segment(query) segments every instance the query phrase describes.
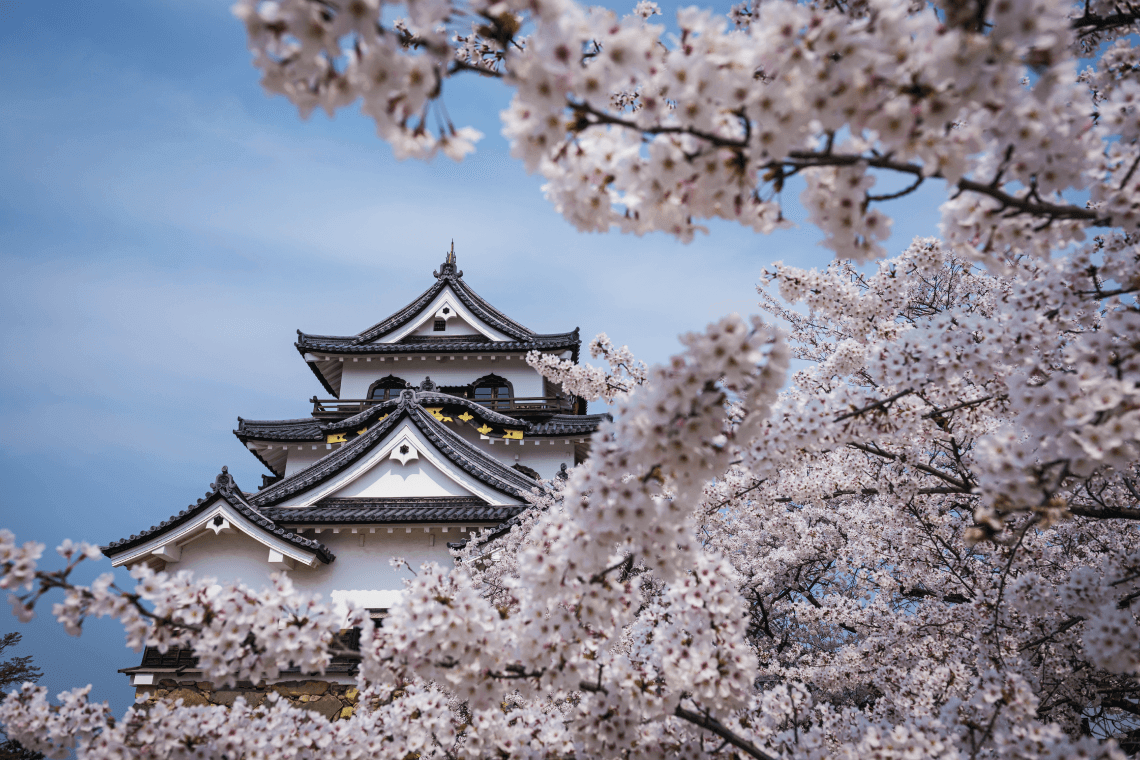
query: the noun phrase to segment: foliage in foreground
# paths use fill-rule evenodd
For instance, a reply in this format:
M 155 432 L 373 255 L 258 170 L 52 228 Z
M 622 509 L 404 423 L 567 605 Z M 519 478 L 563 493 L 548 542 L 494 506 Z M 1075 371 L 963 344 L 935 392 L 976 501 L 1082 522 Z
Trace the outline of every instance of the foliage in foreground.
M 271 589 L 217 588 L 208 580 L 138 571 L 134 590 L 71 584 L 71 569 L 98 550 L 66 543 L 63 571 L 37 569 L 43 546 L 0 533 L 1 583 L 26 618 L 45 592 L 62 591 L 52 613 L 74 633 L 90 614 L 121 618 L 132 646 L 191 646 L 217 684 L 271 677 L 289 663 L 320 673 L 337 628 L 361 625 L 360 711 L 331 725 L 280 702 L 260 709 L 159 706 L 114 720 L 80 688 L 52 703 L 32 684 L 0 706 L 11 736 L 57 757 L 76 745 L 84 757 L 409 757 L 780 757 L 1111 758 L 1135 751 L 1140 714 L 1140 468 L 1140 252 L 1135 235 L 1140 196 L 1140 62 L 1131 45 L 1138 18 L 1130 6 L 1003 0 L 926 4 L 769 2 L 733 10 L 734 29 L 703 12 L 681 11 L 677 39 L 658 41 L 651 2 L 624 19 L 565 0 L 410 0 L 405 21 L 373 0 L 252 2 L 238 3 L 267 86 L 307 108 L 337 109 L 360 99 L 382 135 L 408 156 L 468 150 L 469 131 L 429 127 L 445 82 L 470 73 L 499 77 L 517 93 L 504 121 L 517 156 L 548 178 L 547 196 L 582 229 L 664 230 L 687 239 L 702 218 L 727 217 L 764 232 L 783 223 L 778 194 L 792 175 L 806 179 L 805 204 L 839 258 L 822 273 L 773 264 L 761 288 L 761 308 L 788 330 L 730 316 L 691 336 L 668 365 L 647 370 L 603 339 L 594 346 L 611 368 L 576 368 L 536 355 L 530 362 L 572 392 L 616 402 L 615 421 L 597 434 L 591 459 L 542 493 L 508 534 L 465 548 L 455 568 L 422 567 L 382 629 L 295 593 L 282 575 Z M 946 184 L 942 239 L 918 240 L 897 258 L 885 259 L 886 203 L 928 181 Z M 883 173 L 909 179 L 899 193 L 871 193 Z

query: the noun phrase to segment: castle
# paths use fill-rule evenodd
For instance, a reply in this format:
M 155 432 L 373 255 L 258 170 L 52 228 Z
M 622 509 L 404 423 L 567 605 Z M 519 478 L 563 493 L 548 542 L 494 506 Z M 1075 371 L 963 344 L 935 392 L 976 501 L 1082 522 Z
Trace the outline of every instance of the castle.
M 590 436 L 607 415 L 587 415 L 586 403 L 547 381 L 524 361 L 528 351 L 546 352 L 577 362 L 580 345 L 578 331 L 540 335 L 514 321 L 476 294 L 465 282 L 451 248 L 431 287 L 402 309 L 354 336 L 297 335 L 296 348 L 330 398 L 313 397 L 310 417 L 256 422 L 238 417 L 237 438 L 269 471 L 257 492 L 242 491 L 224 467 L 204 498 L 163 522 L 102 548 L 115 566 L 147 565 L 257 587 L 266 584 L 271 573 L 286 569 L 297 590 L 319 594 L 335 603 L 355 602 L 381 619 L 401 594 L 402 577 L 388 559 L 400 555 L 414 567 L 423 562 L 451 563 L 448 546 L 508 520 L 526 508 L 525 493 L 586 458 Z M 330 717 L 352 713 L 354 664 L 336 661 L 321 681 L 299 680 L 304 674 L 284 672 L 278 684 L 252 684 L 222 693 L 202 682 L 191 652 L 147 650 L 140 666 L 124 669 L 138 693 L 182 699 L 189 704 L 231 704 L 240 692 L 255 701 L 271 690 Z

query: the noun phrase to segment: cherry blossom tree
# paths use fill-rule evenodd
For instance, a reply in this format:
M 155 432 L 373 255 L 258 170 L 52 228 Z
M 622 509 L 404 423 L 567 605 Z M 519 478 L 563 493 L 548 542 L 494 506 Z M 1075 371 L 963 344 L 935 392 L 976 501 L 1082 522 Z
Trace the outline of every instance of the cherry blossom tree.
M 768 323 L 731 316 L 683 338 L 684 351 L 650 370 L 601 335 L 591 349 L 609 368 L 576 367 L 535 354 L 530 363 L 572 393 L 613 402 L 616 419 L 597 433 L 589 461 L 532 495 L 532 508 L 514 522 L 469 542 L 451 568 L 421 567 L 383 627 L 296 593 L 282 575 L 271 589 L 219 588 L 209 580 L 135 569 L 136 587 L 119 590 L 109 575 L 86 587 L 70 581 L 75 566 L 98 555 L 86 544 L 59 546 L 63 569 L 39 569 L 43 546 L 0 533 L 0 580 L 19 615 L 29 617 L 46 594 L 61 595 L 51 612 L 75 634 L 90 615 L 122 619 L 131 646 L 190 646 L 216 684 L 272 678 L 287 664 L 322 673 L 340 627 L 359 625 L 361 710 L 330 725 L 282 702 L 226 709 L 162 703 L 115 720 L 79 688 L 52 701 L 31 683 L 0 705 L 9 736 L 51 756 L 342 756 L 445 757 L 1118 758 L 1137 751 L 1140 720 L 1140 332 L 1139 285 L 1140 60 L 1132 45 L 1140 16 L 1131 5 L 1004 0 L 909 4 L 881 1 L 741 4 L 727 17 L 683 9 L 673 36 L 651 22 L 658 9 L 645 0 L 626 18 L 568 0 L 417 0 L 381 5 L 378 0 L 239 1 L 263 84 L 308 111 L 361 105 L 400 156 L 464 155 L 479 136 L 449 123 L 442 105 L 447 89 L 474 75 L 501 79 L 514 93 L 503 127 L 517 158 L 547 179 L 546 196 L 581 230 L 665 231 L 687 241 L 708 218 L 733 219 L 763 233 L 785 224 L 779 198 L 790 178 L 803 178 L 803 202 L 837 257 L 823 272 L 771 264 L 758 288 Z M 920 239 L 892 259 L 884 249 L 892 202 L 928 182 L 945 187 L 940 239 Z

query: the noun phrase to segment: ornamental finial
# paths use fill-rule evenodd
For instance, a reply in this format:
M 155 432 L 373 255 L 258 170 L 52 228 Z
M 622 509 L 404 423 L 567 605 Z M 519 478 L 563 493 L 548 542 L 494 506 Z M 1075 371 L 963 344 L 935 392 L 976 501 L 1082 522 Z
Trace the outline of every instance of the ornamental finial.
M 439 271 L 434 271 L 433 274 L 437 279 L 445 277 L 462 277 L 462 271 L 456 269 L 456 258 L 454 246 L 454 240 L 452 240 L 450 249 L 445 255 L 445 260 Z
M 231 495 L 235 487 L 235 482 L 232 476 L 228 472 L 228 466 L 223 466 L 220 473 L 210 485 L 212 492 L 219 492 L 225 495 Z

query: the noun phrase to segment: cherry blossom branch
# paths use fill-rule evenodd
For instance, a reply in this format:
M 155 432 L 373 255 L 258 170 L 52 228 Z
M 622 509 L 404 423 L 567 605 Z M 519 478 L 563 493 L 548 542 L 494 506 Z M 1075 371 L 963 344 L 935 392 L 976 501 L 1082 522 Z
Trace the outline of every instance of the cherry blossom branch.
M 1035 648 L 1072 628 L 1085 620 L 1084 616 L 1072 616 L 1057 629 L 1046 635 L 1021 645 L 1020 650 L 1024 651 Z
M 1130 9 L 1126 12 L 1119 12 L 1106 16 L 1090 13 L 1087 7 L 1084 14 L 1072 21 L 1072 28 L 1083 34 L 1088 34 L 1096 32 L 1110 30 L 1135 24 L 1140 18 L 1140 12 L 1136 12 L 1134 4 L 1128 3 L 1123 6 Z
M 1064 508 L 1069 512 L 1074 515 L 1091 518 L 1100 519 L 1119 519 L 1140 521 L 1140 508 L 1116 507 L 1103 507 L 1095 509 L 1077 506 L 1070 504 Z
M 915 392 L 913 389 L 906 389 L 895 394 L 887 398 L 877 401 L 865 406 L 840 415 L 832 420 L 837 423 L 855 416 L 859 416 L 867 412 L 879 409 L 886 410 L 897 400 Z
M 689 710 L 678 705 L 674 711 L 674 715 L 683 719 L 718 736 L 750 756 L 759 760 L 778 760 L 775 756 L 768 754 L 751 742 L 739 736 L 710 715 Z
M 907 461 L 906 465 L 941 479 L 959 489 L 958 493 L 972 494 L 972 487 L 967 483 L 937 469 L 921 463 Z M 893 461 L 899 459 L 899 455 L 885 451 L 877 446 L 848 441 L 847 446 L 867 453 Z

